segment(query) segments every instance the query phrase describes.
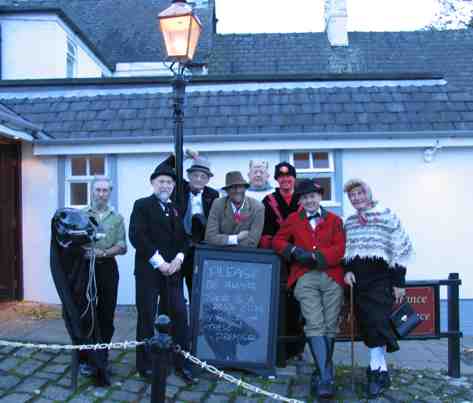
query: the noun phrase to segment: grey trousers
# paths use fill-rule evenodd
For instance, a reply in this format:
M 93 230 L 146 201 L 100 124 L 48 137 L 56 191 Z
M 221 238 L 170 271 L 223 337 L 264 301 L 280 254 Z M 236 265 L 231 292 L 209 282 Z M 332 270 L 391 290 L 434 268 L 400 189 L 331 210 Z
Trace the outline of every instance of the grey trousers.
M 305 325 L 304 330 L 306 337 L 320 336 L 335 337 L 337 333 L 339 315 L 342 307 L 344 297 L 343 288 L 323 271 L 313 270 L 306 273 L 298 279 L 294 291 L 294 296 L 299 301 L 302 313 L 305 320 Z

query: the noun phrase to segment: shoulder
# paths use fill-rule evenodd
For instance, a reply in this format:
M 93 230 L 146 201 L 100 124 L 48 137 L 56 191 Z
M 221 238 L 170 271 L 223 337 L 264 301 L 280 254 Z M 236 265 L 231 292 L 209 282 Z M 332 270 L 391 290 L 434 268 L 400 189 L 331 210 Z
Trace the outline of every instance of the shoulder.
M 137 207 L 144 207 L 149 205 L 153 202 L 152 198 L 156 196 L 152 195 L 150 196 L 141 198 L 136 200 L 134 204 L 136 208 Z
M 297 211 L 289 214 L 286 220 L 286 222 L 291 223 L 296 223 L 304 221 L 305 215 L 306 214 L 302 211 Z
M 228 197 L 220 197 L 216 199 L 215 199 L 213 203 L 212 204 L 212 209 L 223 209 L 224 206 L 226 202 L 227 198 Z
M 216 190 L 210 187 L 206 186 L 204 189 L 204 192 L 208 194 L 210 196 L 214 198 L 218 198 L 219 196 L 219 192 Z
M 325 212 L 327 220 L 333 221 L 336 222 L 343 222 L 342 218 L 338 215 L 326 209 L 323 209 L 324 213 Z
M 263 203 L 256 199 L 252 197 L 247 196 L 246 198 L 248 205 L 258 211 L 259 210 L 263 210 L 264 208 Z

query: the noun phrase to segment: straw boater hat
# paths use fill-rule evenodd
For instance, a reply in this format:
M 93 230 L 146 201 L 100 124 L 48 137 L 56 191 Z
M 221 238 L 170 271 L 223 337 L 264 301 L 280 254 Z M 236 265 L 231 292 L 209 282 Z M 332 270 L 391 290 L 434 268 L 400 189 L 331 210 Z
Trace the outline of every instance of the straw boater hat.
M 202 157 L 197 157 L 193 159 L 191 167 L 190 166 L 187 170 L 188 173 L 195 171 L 203 172 L 210 177 L 214 176 L 210 169 L 210 162 L 206 159 Z
M 242 175 L 240 171 L 231 171 L 226 174 L 225 181 L 225 186 L 221 188 L 225 190 L 232 186 L 240 185 L 243 186 L 247 188 L 250 186 L 248 182 L 246 182 Z

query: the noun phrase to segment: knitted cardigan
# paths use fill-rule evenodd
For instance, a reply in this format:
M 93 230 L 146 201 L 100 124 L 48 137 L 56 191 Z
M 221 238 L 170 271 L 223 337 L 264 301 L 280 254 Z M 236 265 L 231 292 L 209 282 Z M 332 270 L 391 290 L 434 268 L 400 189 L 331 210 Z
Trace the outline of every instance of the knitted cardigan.
M 353 214 L 346 219 L 345 224 L 346 238 L 345 261 L 348 263 L 357 256 L 361 258 L 381 258 L 386 261 L 391 268 L 398 266 L 406 267 L 413 254 L 413 245 L 408 235 L 396 214 L 389 209 L 377 205 L 363 212 L 367 220 L 366 224 L 361 223 L 357 214 Z

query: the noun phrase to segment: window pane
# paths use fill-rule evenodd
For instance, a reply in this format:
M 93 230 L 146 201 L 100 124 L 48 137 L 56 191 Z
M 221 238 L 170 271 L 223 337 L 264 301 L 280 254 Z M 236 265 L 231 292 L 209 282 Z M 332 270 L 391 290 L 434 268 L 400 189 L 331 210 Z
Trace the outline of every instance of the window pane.
M 93 156 L 95 157 L 90 157 L 90 175 L 105 175 L 105 158 L 102 156 Z
M 294 165 L 296 169 L 309 169 L 310 167 L 310 153 L 294 153 Z
M 70 186 L 70 204 L 73 205 L 87 205 L 88 203 L 87 192 L 88 194 L 88 188 L 87 183 L 71 183 Z
M 320 178 L 315 178 L 315 182 L 319 184 L 324 190 L 324 192 L 322 200 L 331 200 L 332 189 L 332 185 L 331 178 L 327 177 L 318 177 Z
M 87 175 L 86 166 L 87 168 L 87 161 L 85 157 L 75 157 L 71 158 L 71 172 L 72 176 L 83 176 Z
M 312 154 L 313 162 L 313 166 L 316 170 L 317 169 L 329 168 L 329 154 L 326 152 L 315 152 L 313 153 Z

